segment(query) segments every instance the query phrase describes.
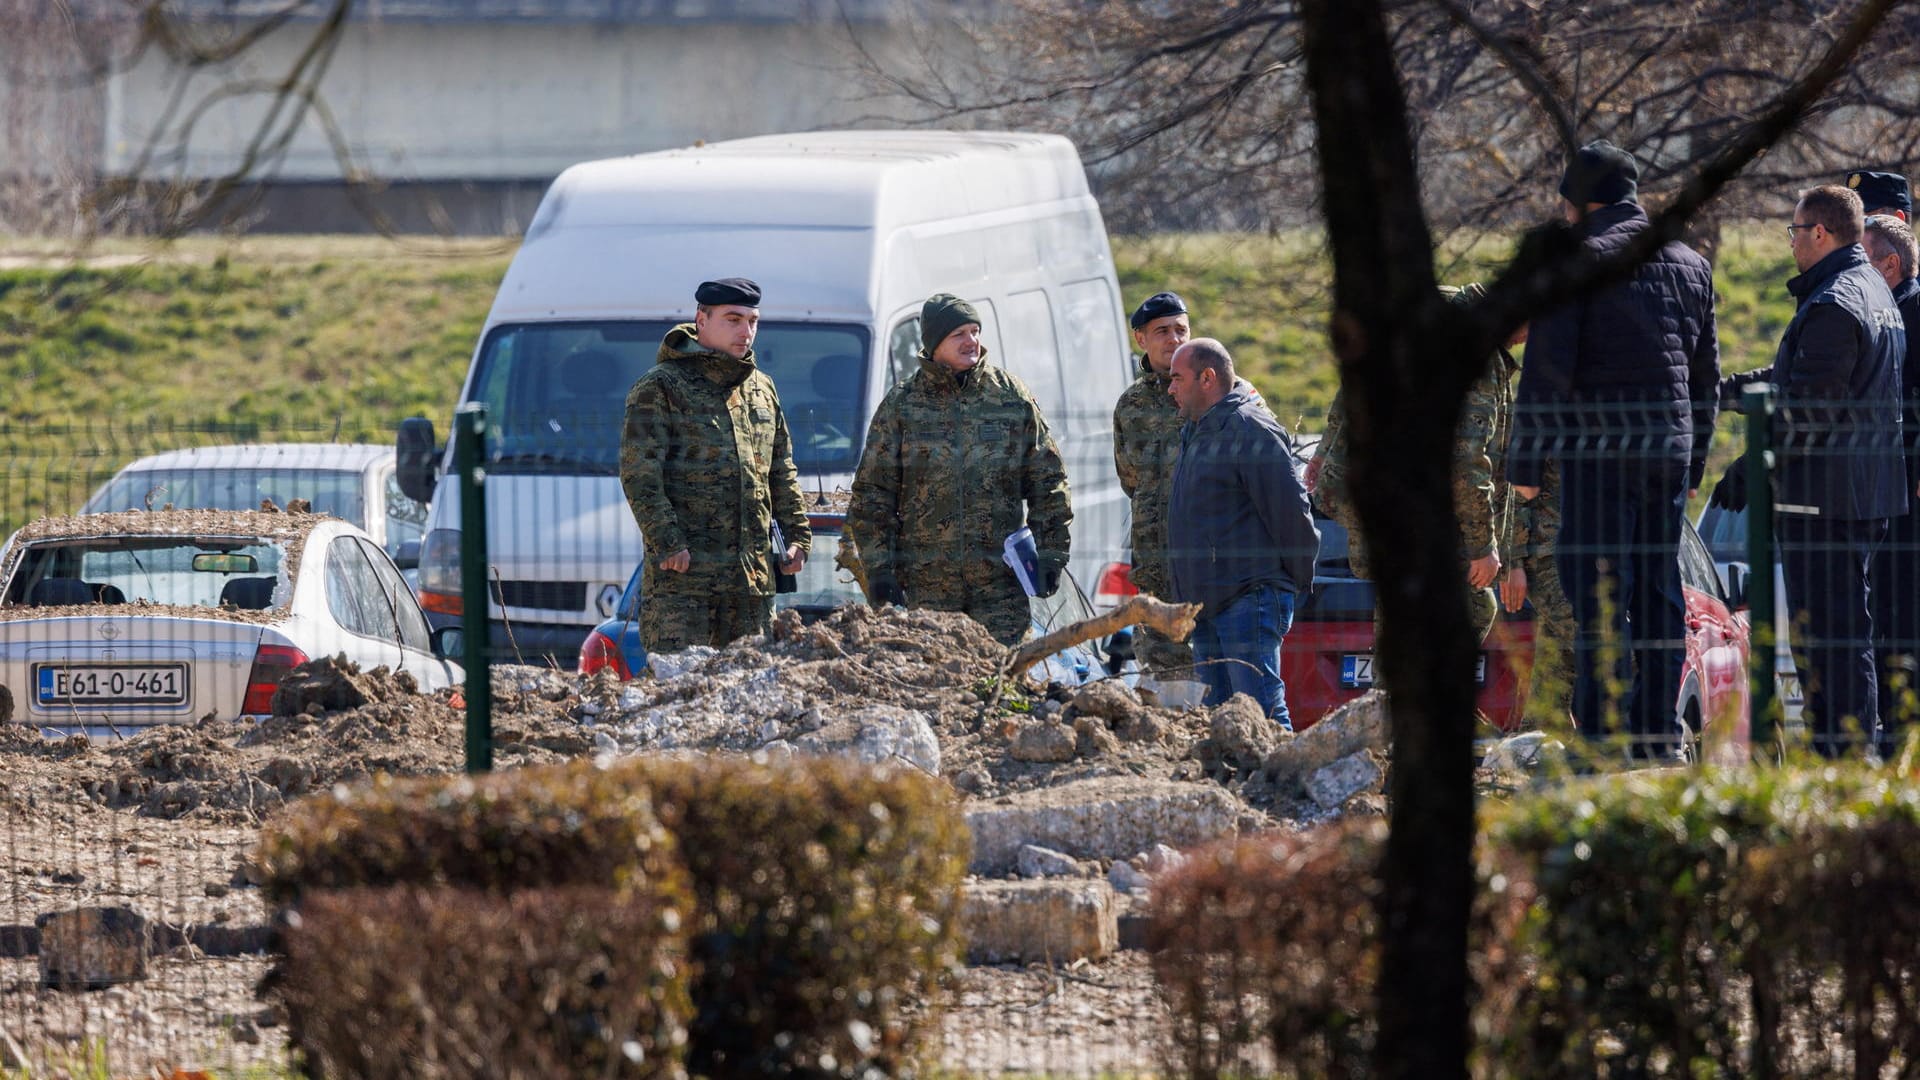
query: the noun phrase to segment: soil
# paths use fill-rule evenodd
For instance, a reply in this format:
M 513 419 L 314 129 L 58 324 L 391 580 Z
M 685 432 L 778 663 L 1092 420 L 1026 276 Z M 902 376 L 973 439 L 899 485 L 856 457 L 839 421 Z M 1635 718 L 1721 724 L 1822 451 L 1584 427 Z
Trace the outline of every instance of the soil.
M 1289 827 L 1327 814 L 1296 790 L 1234 765 L 1214 744 L 1214 714 L 1150 707 L 1117 680 L 1075 689 L 1018 684 L 1000 677 L 1008 652 L 965 616 L 849 606 L 814 624 L 784 613 L 767 634 L 720 650 L 695 649 L 657 662 L 665 677 L 631 682 L 521 666 L 496 667 L 492 674 L 496 769 L 602 753 L 668 750 L 756 753 L 832 752 L 878 716 L 902 732 L 930 729 L 938 748 L 938 770 L 966 799 L 987 799 L 1089 777 L 1126 775 L 1225 786 L 1246 800 L 1242 829 Z M 464 766 L 464 714 L 458 689 L 423 696 L 409 677 L 320 659 L 293 671 L 274 698 L 274 716 L 259 723 L 209 721 L 148 731 L 120 741 L 49 740 L 18 726 L 0 725 L 0 806 L 9 827 L 0 847 L 7 885 L 0 907 L 0 947 L 44 913 L 74 906 L 125 905 L 172 927 L 265 925 L 270 916 L 248 877 L 245 859 L 263 821 L 290 800 L 384 772 L 397 775 L 453 774 Z M 0 965 L 0 1029 L 40 1062 L 96 1035 L 106 1042 L 118 1076 L 154 1064 L 235 1067 L 284 1055 L 284 1036 L 252 988 L 267 966 L 263 957 L 199 956 L 190 945 L 155 961 L 147 980 L 89 994 L 42 990 L 35 962 L 16 947 Z M 1157 1009 L 1141 953 L 1124 953 L 1068 978 L 1044 969 L 974 968 L 960 977 L 955 1009 L 943 1022 L 944 1057 L 965 1070 L 1035 1067 L 1057 1074 L 1152 1068 Z M 1367 810 L 1377 795 L 1362 794 L 1347 809 Z

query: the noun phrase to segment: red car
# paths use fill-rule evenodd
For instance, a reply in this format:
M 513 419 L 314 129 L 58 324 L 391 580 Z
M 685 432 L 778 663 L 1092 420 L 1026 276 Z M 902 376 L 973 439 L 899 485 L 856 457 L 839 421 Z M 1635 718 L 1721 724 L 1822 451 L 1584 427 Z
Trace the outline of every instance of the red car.
M 1295 728 L 1305 729 L 1335 707 L 1362 694 L 1373 685 L 1373 583 L 1352 575 L 1347 556 L 1347 532 L 1336 521 L 1316 518 L 1323 537 L 1313 596 L 1299 606 L 1282 650 L 1282 675 Z M 1744 759 L 1747 734 L 1747 673 L 1748 639 L 1746 613 L 1729 604 L 1711 557 L 1690 523 L 1684 526 L 1681 549 L 1682 582 L 1687 604 L 1687 650 L 1677 711 L 1692 738 L 1707 734 L 1705 749 L 1715 756 L 1736 754 Z M 1501 731 L 1515 730 L 1523 719 L 1524 691 L 1533 661 L 1533 619 L 1530 605 L 1515 613 L 1501 613 L 1481 653 L 1479 709 Z

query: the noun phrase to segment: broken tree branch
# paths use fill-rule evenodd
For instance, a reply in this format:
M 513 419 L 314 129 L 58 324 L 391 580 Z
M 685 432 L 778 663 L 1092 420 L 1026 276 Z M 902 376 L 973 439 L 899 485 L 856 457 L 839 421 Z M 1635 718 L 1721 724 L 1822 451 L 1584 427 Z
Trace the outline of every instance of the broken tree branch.
M 1074 646 L 1110 635 L 1127 626 L 1143 625 L 1176 641 L 1185 640 L 1191 633 L 1202 605 L 1170 603 L 1142 593 L 1133 597 L 1107 613 L 1072 624 L 1021 645 L 1012 655 L 1007 666 L 1008 675 L 1024 676 L 1030 668 L 1048 656 Z

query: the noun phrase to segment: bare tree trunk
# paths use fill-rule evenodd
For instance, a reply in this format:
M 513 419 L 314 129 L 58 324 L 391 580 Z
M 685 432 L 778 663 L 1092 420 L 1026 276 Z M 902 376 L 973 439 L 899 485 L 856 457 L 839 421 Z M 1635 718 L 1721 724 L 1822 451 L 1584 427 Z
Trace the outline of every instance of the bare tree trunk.
M 1439 297 L 1432 269 L 1432 241 L 1422 210 L 1404 100 L 1379 0 L 1302 0 L 1307 76 L 1314 101 L 1326 219 L 1336 270 L 1331 333 L 1351 423 L 1353 496 L 1367 534 L 1382 616 L 1381 663 L 1392 696 L 1391 832 L 1381 867 L 1378 1075 L 1445 1079 L 1465 1076 L 1469 1033 L 1468 916 L 1472 898 L 1474 665 L 1478 639 L 1470 626 L 1450 479 L 1453 434 L 1467 389 L 1483 367 L 1493 345 Z

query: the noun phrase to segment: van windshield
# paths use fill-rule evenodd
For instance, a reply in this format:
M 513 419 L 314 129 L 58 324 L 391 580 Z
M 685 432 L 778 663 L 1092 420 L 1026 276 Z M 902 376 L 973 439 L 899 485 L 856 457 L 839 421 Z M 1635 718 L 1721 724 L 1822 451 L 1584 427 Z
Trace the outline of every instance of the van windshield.
M 499 474 L 528 473 L 617 475 L 625 398 L 634 381 L 654 366 L 658 347 L 674 323 L 653 320 L 506 324 L 489 332 L 469 399 L 486 402 L 490 421 L 489 470 Z M 869 343 L 866 328 L 855 325 L 763 321 L 754 345 L 757 365 L 774 380 L 790 429 L 796 466 L 803 472 L 849 471 L 858 463 Z

